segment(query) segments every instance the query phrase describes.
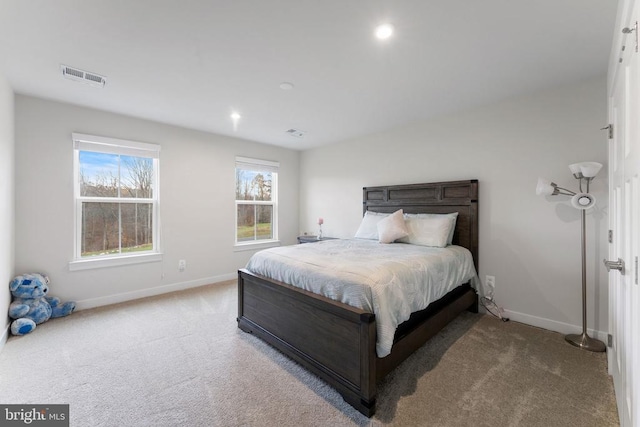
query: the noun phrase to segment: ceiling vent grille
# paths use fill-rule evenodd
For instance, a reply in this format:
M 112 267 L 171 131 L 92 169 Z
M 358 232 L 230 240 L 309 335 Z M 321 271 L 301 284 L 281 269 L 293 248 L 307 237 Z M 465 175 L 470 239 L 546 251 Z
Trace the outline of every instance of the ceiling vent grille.
M 286 133 L 290 135 L 298 138 L 302 138 L 305 134 L 305 132 L 297 129 L 292 128 L 292 129 L 287 130 Z
M 106 78 L 102 76 L 75 68 L 70 67 L 65 65 L 61 65 L 61 70 L 64 77 L 71 80 L 80 82 L 88 84 L 92 86 L 99 87 L 103 87 L 106 83 Z

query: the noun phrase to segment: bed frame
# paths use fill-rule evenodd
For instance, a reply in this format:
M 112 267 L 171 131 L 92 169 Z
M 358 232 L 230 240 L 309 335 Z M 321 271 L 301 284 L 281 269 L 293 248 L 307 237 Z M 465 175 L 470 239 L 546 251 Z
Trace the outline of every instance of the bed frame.
M 376 406 L 377 382 L 397 366 L 464 310 L 478 311 L 477 293 L 467 284 L 455 289 L 423 310 L 415 313 L 397 329 L 391 354 L 379 359 L 376 354 L 376 327 L 374 314 L 241 269 L 238 273 L 238 327 L 244 331 L 256 335 L 311 371 L 335 388 L 349 404 L 368 417 L 374 414 Z M 370 211 L 390 213 L 402 208 L 405 213 L 458 213 L 453 243 L 468 248 L 473 254 L 476 271 L 478 267 L 478 180 L 461 181 L 363 188 L 363 212 Z

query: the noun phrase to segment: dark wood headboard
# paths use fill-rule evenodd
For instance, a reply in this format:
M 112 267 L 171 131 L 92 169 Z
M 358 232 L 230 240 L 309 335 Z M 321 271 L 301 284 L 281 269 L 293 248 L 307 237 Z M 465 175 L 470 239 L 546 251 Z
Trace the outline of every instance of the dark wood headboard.
M 478 180 L 469 180 L 465 181 L 457 181 L 417 184 L 368 187 L 363 187 L 363 214 L 368 210 L 375 212 L 391 213 L 399 209 L 403 209 L 404 213 L 449 213 L 458 212 L 457 220 L 453 240 L 453 244 L 465 247 L 471 251 L 477 272 L 478 263 Z

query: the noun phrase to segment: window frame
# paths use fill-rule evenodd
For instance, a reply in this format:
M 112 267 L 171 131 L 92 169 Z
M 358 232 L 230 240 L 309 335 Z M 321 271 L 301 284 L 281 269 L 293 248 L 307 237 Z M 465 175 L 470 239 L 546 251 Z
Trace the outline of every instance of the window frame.
M 68 263 L 71 271 L 78 270 L 161 261 L 162 257 L 160 242 L 160 216 L 159 163 L 160 145 L 77 133 L 72 133 L 74 159 L 73 164 L 74 193 L 74 247 L 73 260 Z M 147 251 L 101 255 L 82 257 L 82 220 L 83 214 L 82 207 L 85 202 L 92 203 L 142 204 L 152 204 L 152 249 Z M 153 163 L 152 186 L 152 197 L 146 198 L 123 197 L 119 195 L 114 197 L 82 196 L 80 182 L 80 151 L 125 155 L 152 159 Z M 123 233 L 120 229 L 120 241 Z
M 235 175 L 233 184 L 237 185 L 237 169 L 255 172 L 270 172 L 272 177 L 271 190 L 271 201 L 253 200 L 238 200 L 234 192 L 234 245 L 237 250 L 248 250 L 279 245 L 280 243 L 278 231 L 278 186 L 279 162 L 245 157 L 240 156 L 236 156 L 234 171 Z M 253 205 L 272 206 L 272 239 L 256 239 L 248 241 L 238 241 L 238 209 L 240 205 Z

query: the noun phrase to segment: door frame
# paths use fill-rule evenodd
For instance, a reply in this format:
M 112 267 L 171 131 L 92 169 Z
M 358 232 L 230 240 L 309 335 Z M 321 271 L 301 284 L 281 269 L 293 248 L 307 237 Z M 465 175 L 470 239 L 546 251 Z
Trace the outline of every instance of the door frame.
M 640 333 L 640 326 L 637 315 L 640 310 L 640 288 L 634 288 L 637 275 L 635 260 L 640 232 L 632 226 L 631 250 L 625 251 L 626 277 L 620 276 L 618 272 L 609 274 L 609 328 L 611 341 L 619 343 L 619 348 L 610 347 L 607 353 L 609 372 L 613 379 L 621 427 L 631 426 L 640 422 L 640 380 L 639 369 L 634 367 L 640 366 L 640 348 L 629 335 L 629 327 L 634 334 Z M 631 55 L 637 55 L 638 29 L 636 22 L 640 20 L 639 3 L 634 0 L 619 0 L 613 43 L 610 55 L 607 84 L 609 123 L 613 125 L 613 135 L 617 142 L 620 134 L 624 139 L 625 144 L 632 144 L 636 154 L 640 147 L 638 120 L 623 119 L 624 127 L 616 129 L 617 125 L 614 121 L 614 107 L 619 79 L 626 79 L 625 70 L 629 62 L 635 62 L 635 68 L 631 71 L 635 74 L 636 82 L 640 81 L 640 57 Z M 616 185 L 614 181 L 613 158 L 616 154 L 616 147 L 609 147 L 609 172 L 610 228 L 615 236 L 621 234 L 616 231 L 616 209 L 625 210 L 614 195 Z M 625 111 L 630 104 L 626 99 L 640 100 L 640 84 L 631 91 L 625 86 L 624 105 Z M 615 240 L 613 244 L 609 243 L 609 259 L 614 259 L 617 255 Z M 638 217 L 627 218 L 624 225 L 637 224 L 640 216 L 640 212 L 634 212 Z M 634 32 L 625 34 L 621 30 L 626 27 L 635 28 Z M 623 111 L 627 119 L 633 114 L 637 115 L 636 110 L 630 112 Z M 626 179 L 630 171 L 623 171 L 623 185 L 626 185 Z M 629 324 L 623 323 L 621 330 L 616 330 L 621 320 Z M 640 102 L 635 101 L 635 110 Z M 618 359 L 621 365 L 617 372 Z M 623 303 L 627 307 L 619 310 Z M 637 313 L 631 316 L 626 312 Z M 631 126 L 637 127 L 629 132 Z M 621 192 L 626 192 L 625 188 L 621 188 Z M 620 350 L 623 354 L 615 353 Z

